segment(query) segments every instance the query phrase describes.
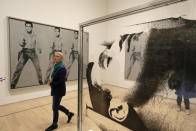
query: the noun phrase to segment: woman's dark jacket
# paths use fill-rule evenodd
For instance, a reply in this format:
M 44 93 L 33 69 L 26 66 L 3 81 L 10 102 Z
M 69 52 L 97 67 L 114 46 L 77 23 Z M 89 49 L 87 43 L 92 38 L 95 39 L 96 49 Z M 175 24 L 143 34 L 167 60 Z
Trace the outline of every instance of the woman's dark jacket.
M 64 67 L 63 65 L 59 67 L 54 73 L 54 77 L 51 83 L 50 82 L 51 90 L 51 96 L 65 96 L 66 92 L 66 83 L 65 85 L 66 78 L 65 80 L 66 76 L 66 70 L 65 65 Z

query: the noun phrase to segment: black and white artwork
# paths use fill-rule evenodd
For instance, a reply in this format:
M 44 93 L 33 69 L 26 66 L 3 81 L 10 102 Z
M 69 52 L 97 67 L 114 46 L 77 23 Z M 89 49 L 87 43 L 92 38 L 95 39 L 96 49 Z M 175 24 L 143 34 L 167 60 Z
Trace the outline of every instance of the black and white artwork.
M 185 19 L 180 17 L 178 18 L 170 18 L 137 25 L 142 28 L 148 28 L 140 32 L 122 34 L 116 41 L 105 43 L 106 48 L 100 53 L 98 63 L 95 61 L 89 62 L 87 70 L 87 80 L 89 88 L 89 93 L 92 105 L 92 110 L 115 122 L 124 126 L 131 130 L 138 131 L 164 131 L 195 130 L 196 126 L 193 120 L 196 120 L 195 113 L 196 105 L 189 103 L 193 114 L 190 118 L 186 116 L 191 114 L 186 112 L 187 110 L 187 103 L 185 100 L 185 107 L 182 106 L 181 110 L 175 110 L 182 103 L 182 94 L 178 94 L 185 91 L 192 95 L 184 96 L 183 97 L 188 98 L 196 98 L 196 53 L 196 21 Z M 114 61 L 119 61 L 119 56 L 123 56 L 123 49 L 125 49 L 126 55 L 125 63 L 127 64 L 124 77 L 130 79 L 135 79 L 135 83 L 131 89 L 126 88 L 126 93 L 118 93 L 118 96 L 114 95 L 114 89 L 109 87 L 103 83 L 99 82 L 93 72 L 98 70 L 105 75 L 112 70 L 111 67 L 117 67 L 113 71 L 119 71 L 121 66 L 116 66 Z M 180 97 L 181 101 L 161 96 L 156 95 L 160 92 L 167 94 L 171 90 L 175 90 L 176 97 Z M 118 74 L 114 75 L 109 75 L 114 79 Z M 120 92 L 119 88 L 116 92 Z M 132 75 L 133 71 L 136 74 Z
M 129 105 L 127 102 L 123 102 L 121 99 L 113 97 L 110 89 L 104 88 L 100 85 L 95 82 L 94 85 L 91 78 L 91 74 L 93 69 L 94 63 L 95 62 L 92 62 L 88 64 L 87 73 L 87 80 L 89 88 L 90 97 L 92 105 L 92 110 L 102 115 L 107 118 L 120 124 L 130 129 L 137 131 L 147 130 L 143 122 L 132 106 L 133 105 Z
M 156 21 L 149 22 L 140 24 L 137 24 L 137 26 L 140 26 L 140 30 L 144 30 L 141 32 L 139 32 L 127 34 L 123 34 L 119 43 L 119 44 L 126 43 L 125 46 L 126 49 L 125 54 L 125 71 L 124 75 L 125 79 L 132 80 L 136 81 L 135 80 L 137 79 L 138 75 L 141 71 L 142 65 L 143 67 L 144 55 L 144 50 L 146 47 L 146 43 L 147 43 L 149 39 L 149 35 L 151 34 L 151 30 L 154 28 L 155 29 L 166 29 L 178 27 L 183 25 L 184 23 L 182 19 L 168 18 L 170 19 L 164 19 Z M 130 25 L 129 29 L 131 26 L 135 26 L 134 25 Z
M 54 63 L 53 60 L 53 56 L 54 52 L 58 51 L 63 52 L 64 56 L 64 63 L 67 69 L 67 73 L 66 80 L 76 80 L 78 73 L 77 74 L 78 66 L 78 31 L 55 26 L 48 25 L 29 21 L 8 17 L 9 33 L 9 39 L 10 61 L 10 83 L 11 89 L 27 87 L 31 87 L 31 86 L 47 84 L 50 78 L 50 74 L 53 68 Z M 88 63 L 88 33 L 84 33 L 84 65 Z M 84 66 L 84 77 L 85 78 L 86 66 Z
M 145 48 L 145 44 L 148 36 L 148 33 L 146 33 L 140 32 L 142 33 L 127 34 L 123 35 L 121 39 L 122 42 L 127 41 L 126 47 L 125 62 L 125 78 L 128 79 L 132 80 L 136 80 L 138 73 L 139 73 L 142 66 L 143 56 L 144 51 L 142 50 Z M 140 42 L 139 40 L 140 38 Z M 142 39 L 142 43 L 141 41 Z M 124 41 L 123 40 L 124 38 Z

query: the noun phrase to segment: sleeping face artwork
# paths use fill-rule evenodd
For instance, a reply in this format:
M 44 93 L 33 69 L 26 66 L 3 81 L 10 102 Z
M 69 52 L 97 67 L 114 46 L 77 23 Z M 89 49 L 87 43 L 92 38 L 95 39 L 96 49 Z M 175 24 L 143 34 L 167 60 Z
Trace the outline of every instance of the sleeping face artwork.
M 145 123 L 135 110 L 134 107 L 140 107 L 146 104 L 155 94 L 160 89 L 164 88 L 163 82 L 167 82 L 169 74 L 172 72 L 182 72 L 186 78 L 195 82 L 196 80 L 196 42 L 196 21 L 176 18 L 169 18 L 168 20 L 164 20 L 164 22 L 167 21 L 166 26 L 152 28 L 146 32 L 148 35 L 144 32 L 128 34 L 123 35 L 119 41 L 115 41 L 112 45 L 111 43 L 111 48 L 107 48 L 100 54 L 99 59 L 99 63 L 89 62 L 87 70 L 87 81 L 89 88 L 90 97 L 93 108 L 93 110 L 118 123 L 130 129 L 137 131 L 145 130 L 151 130 L 146 127 Z M 114 44 L 118 44 L 120 52 L 117 52 L 116 56 L 121 55 L 122 51 L 122 48 L 127 47 L 125 51 L 128 53 L 132 53 L 134 55 L 130 55 L 130 64 L 135 64 L 139 58 L 142 59 L 142 65 L 137 77 L 133 92 L 124 96 L 123 95 L 123 99 L 116 99 L 110 90 L 102 87 L 100 83 L 96 82 L 96 79 L 92 79 L 91 77 L 97 77 L 90 74 L 94 71 L 99 70 L 109 71 L 112 65 L 112 61 L 117 60 L 113 55 L 109 55 L 113 50 L 112 46 L 114 46 Z M 141 50 L 135 51 L 133 44 L 145 44 L 145 47 L 140 48 L 142 51 L 138 53 Z M 128 68 L 127 72 L 133 69 Z M 167 23 L 172 23 L 171 25 Z M 162 21 L 159 21 L 160 24 Z
M 143 122 L 140 118 L 136 112 L 133 107 L 123 100 L 113 96 L 111 90 L 107 89 L 109 88 L 104 88 L 95 82 L 93 83 L 91 79 L 91 72 L 93 69 L 96 70 L 94 64 L 94 62 L 92 62 L 88 64 L 87 73 L 87 81 L 89 88 L 90 97 L 92 105 L 94 111 L 114 121 L 128 128 L 136 131 L 147 130 Z
M 129 109 L 128 104 L 125 102 L 120 101 L 122 100 L 117 99 L 113 99 L 110 101 L 110 105 L 108 109 L 109 116 L 115 120 L 119 122 L 123 122 L 127 117 Z
M 115 97 L 111 96 L 112 100 L 111 98 L 110 104 L 108 108 L 108 113 L 111 118 L 119 122 L 120 122 L 124 121 L 127 117 L 129 109 L 129 108 L 126 102 L 124 102 L 118 98 L 113 98 Z M 112 58 L 112 56 L 114 56 L 111 48 L 114 42 L 115 41 L 110 42 L 105 42 L 101 45 L 106 46 L 106 49 L 102 52 L 101 53 L 99 57 L 99 61 L 98 63 L 100 68 L 105 69 L 103 70 L 107 70 L 108 69 L 110 64 L 111 64 Z M 104 89 L 110 92 L 112 92 L 107 89 Z
M 116 97 L 111 90 L 106 87 L 101 86 L 102 84 L 98 82 L 98 79 L 94 78 L 96 76 L 92 76 L 93 72 L 99 70 L 99 72 L 103 73 L 108 73 L 114 65 L 116 68 L 117 72 L 119 67 L 115 64 L 114 60 L 115 61 L 119 61 L 117 60 L 118 58 L 113 54 L 117 52 L 120 53 L 123 47 L 132 41 L 133 42 L 137 41 L 137 40 L 142 33 L 138 33 L 140 34 L 126 34 L 120 37 L 120 39 L 114 42 L 108 42 L 110 43 L 105 42 L 103 45 L 107 47 L 100 53 L 99 58 L 97 66 L 96 63 L 92 62 L 88 64 L 87 73 L 87 81 L 89 86 L 89 90 L 91 102 L 93 107 L 93 110 L 114 121 L 128 128 L 133 130 L 138 131 L 144 130 L 147 131 L 147 129 L 142 120 L 135 110 L 132 105 L 131 105 L 126 101 L 124 101 L 123 97 L 127 94 L 121 94 L 121 97 Z M 114 46 L 117 47 L 116 51 L 114 47 L 112 48 L 113 44 L 117 44 Z
M 97 79 L 92 80 L 93 76 L 92 78 L 93 71 L 102 70 L 106 72 L 111 69 L 113 63 L 112 62 L 116 59 L 113 54 L 114 51 L 113 51 L 111 47 L 113 43 L 114 42 L 110 43 L 105 43 L 105 45 L 111 45 L 110 48 L 107 47 L 100 53 L 98 65 L 97 63 L 96 67 L 94 62 L 92 62 L 88 64 L 87 73 L 87 80 L 89 88 L 90 97 L 93 108 L 93 110 L 114 121 L 121 124 L 130 129 L 137 130 L 135 131 L 147 130 L 144 124 L 132 106 L 130 105 L 125 101 L 123 101 L 122 97 L 116 97 L 111 90 L 106 87 L 101 86 L 101 84 L 96 81 Z M 124 95 L 123 93 L 122 96 Z

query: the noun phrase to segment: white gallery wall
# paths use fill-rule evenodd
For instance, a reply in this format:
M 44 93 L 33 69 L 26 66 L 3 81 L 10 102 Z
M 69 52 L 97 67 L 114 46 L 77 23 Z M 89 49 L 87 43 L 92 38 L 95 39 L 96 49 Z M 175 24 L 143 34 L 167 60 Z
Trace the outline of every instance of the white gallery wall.
M 9 92 L 9 58 L 8 27 L 8 23 L 7 18 L 8 16 L 26 20 L 32 21 L 49 25 L 58 26 L 65 28 L 74 29 L 78 29 L 79 23 L 112 13 L 146 3 L 153 0 L 55 0 L 19 0 L 15 1 L 11 0 L 0 0 L 0 55 L 1 59 L 0 70 L 0 77 L 6 77 L 5 81 L 0 82 L 0 105 L 16 102 L 20 101 L 39 97 L 46 96 L 50 94 L 49 88 L 47 89 L 34 90 L 23 93 L 15 94 L 14 95 Z M 105 40 L 109 40 L 107 41 L 115 40 L 121 35 L 127 33 L 131 33 L 136 30 L 126 28 L 130 25 L 161 19 L 172 17 L 177 17 L 181 16 L 185 18 L 196 19 L 196 0 L 187 0 L 186 2 L 182 2 L 164 7 L 159 8 L 130 16 L 108 22 L 95 25 L 88 27 L 83 30 L 89 32 L 89 61 L 93 61 L 97 62 L 99 54 L 104 50 L 104 47 L 99 45 Z M 134 81 L 125 80 L 124 78 L 125 56 L 124 49 L 120 56 L 114 54 L 117 59 L 116 61 L 113 61 L 115 66 L 106 73 L 100 75 L 100 72 L 97 72 L 96 77 L 104 83 L 110 84 L 117 85 L 121 87 L 130 88 L 134 85 Z M 77 87 L 67 87 L 68 91 L 77 89 Z
M 181 17 L 189 19 L 196 19 L 196 0 L 187 0 L 187 1 L 174 4 L 147 11 L 129 16 L 114 20 L 107 22 L 107 41 L 118 40 L 119 36 L 128 33 L 128 34 L 140 32 L 141 30 L 137 27 L 139 26 L 129 26 L 131 25 L 148 22 L 173 17 Z M 122 55 L 116 55 L 114 56 L 118 58 L 113 61 L 114 65 L 115 66 L 111 66 L 112 69 L 111 69 L 106 72 L 101 76 L 102 78 L 103 83 L 105 83 L 115 85 L 126 88 L 130 88 L 134 86 L 134 81 L 126 80 L 124 79 L 125 63 L 125 50 L 122 51 L 124 52 L 120 54 Z M 107 11 L 108 13 L 112 13 L 140 5 L 151 1 L 149 0 L 118 0 L 108 0 L 108 6 Z M 166 97 L 174 98 L 176 97 L 173 91 L 171 91 L 169 95 Z M 196 100 L 191 100 L 196 104 Z M 113 44 L 117 44 L 119 43 L 115 43 Z M 119 45 L 114 45 L 117 46 Z
M 6 77 L 5 81 L 0 82 L 0 105 L 16 102 L 20 101 L 39 97 L 46 96 L 50 94 L 50 89 L 43 89 L 45 87 L 40 87 L 42 89 L 34 91 L 33 89 L 24 93 L 14 94 L 10 93 L 9 88 L 9 53 L 8 30 L 8 23 L 7 18 L 8 16 L 12 17 L 50 25 L 57 26 L 65 28 L 74 29 L 78 30 L 79 23 L 101 16 L 105 15 L 106 13 L 107 4 L 105 0 L 47 0 L 0 0 L 0 55 L 1 59 L 0 66 L 0 77 Z M 91 29 L 86 30 L 89 34 L 90 44 L 93 41 L 98 41 L 101 36 L 101 38 L 106 37 L 105 25 L 101 25 L 97 27 L 98 29 L 96 32 Z M 93 54 L 100 53 L 96 50 L 100 47 L 96 47 L 95 42 L 94 45 L 89 45 L 90 50 L 89 53 L 89 59 L 93 59 Z M 67 87 L 68 91 L 78 88 L 76 87 Z

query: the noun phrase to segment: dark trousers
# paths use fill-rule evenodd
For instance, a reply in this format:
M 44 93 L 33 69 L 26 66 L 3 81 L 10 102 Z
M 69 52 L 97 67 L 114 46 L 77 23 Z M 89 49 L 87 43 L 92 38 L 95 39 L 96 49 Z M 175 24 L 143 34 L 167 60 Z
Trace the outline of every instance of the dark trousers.
M 190 109 L 190 103 L 188 97 L 186 100 L 184 97 L 184 101 L 185 107 L 186 109 Z M 182 98 L 182 96 L 178 96 L 177 98 L 177 102 L 178 106 L 181 106 Z
M 65 106 L 60 105 L 60 104 L 62 97 L 63 96 L 53 96 L 53 103 L 52 107 L 53 111 L 53 124 L 57 124 L 59 115 L 58 109 L 59 110 L 63 112 L 67 115 L 69 114 L 69 110 L 64 107 Z

